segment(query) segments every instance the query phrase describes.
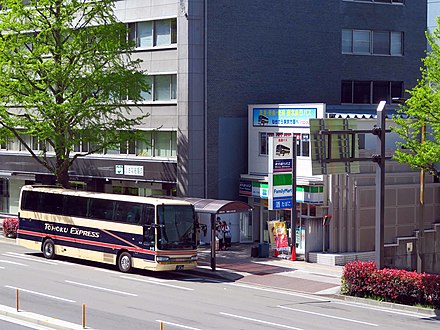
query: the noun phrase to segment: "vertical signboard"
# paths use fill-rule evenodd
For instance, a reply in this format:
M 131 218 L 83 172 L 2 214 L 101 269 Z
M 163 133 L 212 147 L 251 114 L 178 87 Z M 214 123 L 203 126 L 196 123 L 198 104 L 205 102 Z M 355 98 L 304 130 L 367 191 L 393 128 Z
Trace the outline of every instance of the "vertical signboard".
M 293 175 L 293 160 L 294 154 L 293 137 L 269 137 L 268 140 L 269 144 L 268 161 L 268 181 L 269 185 L 268 190 L 268 206 L 269 210 L 286 209 L 292 208 L 293 187 L 292 183 Z

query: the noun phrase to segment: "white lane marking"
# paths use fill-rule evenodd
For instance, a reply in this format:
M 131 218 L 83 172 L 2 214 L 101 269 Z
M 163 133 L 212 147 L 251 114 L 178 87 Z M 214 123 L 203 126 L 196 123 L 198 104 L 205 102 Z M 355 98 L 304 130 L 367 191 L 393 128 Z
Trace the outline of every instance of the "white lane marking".
M 279 305 L 278 308 L 284 309 L 297 312 L 319 316 L 329 318 L 341 320 L 351 322 L 358 323 L 371 326 L 375 326 L 376 327 L 380 325 L 376 324 L 352 319 L 347 318 L 339 317 L 331 315 L 314 312 L 302 310 L 300 309 L 296 309 L 284 306 Z
M 76 301 L 69 299 L 59 297 L 42 293 L 25 289 L 17 287 L 6 285 L 5 286 L 6 288 L 15 289 L 17 289 L 23 292 L 27 292 L 28 293 L 45 297 L 50 298 L 57 300 L 65 301 L 66 302 L 75 303 Z
M 5 267 L 0 266 L 0 269 L 5 269 Z
M 194 282 L 199 282 L 203 281 L 206 282 L 219 283 L 223 283 L 225 282 L 221 280 L 217 280 L 208 278 L 199 277 L 201 278 L 193 277 L 195 278 L 191 278 L 183 279 L 183 281 L 189 282 L 196 281 Z
M 7 322 L 16 324 L 27 327 L 32 329 L 39 330 L 50 330 L 54 328 L 50 327 L 47 327 L 39 325 L 22 320 L 11 317 L 0 315 L 0 320 L 6 321 Z
M 329 299 L 317 297 L 310 295 L 302 293 L 298 293 L 289 291 L 282 291 L 282 290 L 256 286 L 246 284 L 234 283 L 224 283 L 227 285 L 236 286 L 246 288 L 263 291 L 280 294 L 293 296 L 305 298 L 312 300 L 320 301 L 325 302 L 330 302 L 330 300 Z
M 130 280 L 137 281 L 150 284 L 160 285 L 178 289 L 190 291 L 194 291 L 194 289 L 180 286 L 169 284 L 151 280 L 147 280 L 134 278 L 126 276 L 119 276 L 122 278 Z
M 164 324 L 169 325 L 180 328 L 194 330 L 200 330 L 202 329 L 187 326 L 174 323 L 161 320 L 155 320 L 160 323 L 160 322 Z
M 240 319 L 246 320 L 250 321 L 264 324 L 278 327 L 288 329 L 299 330 L 303 330 L 300 328 L 298 328 L 286 325 L 275 323 L 248 317 L 237 315 L 221 312 L 219 313 L 222 315 Z
M 50 261 L 41 259 L 37 259 L 35 258 L 13 253 L 3 253 L 2 255 L 13 258 L 16 258 L 31 261 L 41 263 L 49 264 L 53 265 L 57 265 L 57 263 L 53 261 Z
M 370 310 L 372 310 L 385 313 L 395 314 L 405 316 L 420 318 L 428 317 L 430 316 L 426 314 L 409 311 L 404 311 L 392 310 L 385 306 L 377 307 L 370 306 L 360 303 L 356 302 L 352 302 L 348 303 L 349 302 L 332 301 L 332 303 L 353 307 Z M 431 316 L 435 316 L 434 311 L 433 312 Z
M 12 261 L 6 260 L 0 260 L 0 263 L 4 263 L 17 265 L 21 266 L 28 267 L 28 265 Z
M 65 280 L 66 283 L 68 283 L 80 286 L 91 288 L 104 291 L 116 293 L 131 296 L 138 296 L 137 294 L 127 293 L 129 292 L 120 291 L 102 287 L 77 282 L 73 281 Z
M 119 271 L 115 271 L 107 269 L 99 268 L 94 268 L 95 271 L 97 271 L 109 273 L 119 273 Z

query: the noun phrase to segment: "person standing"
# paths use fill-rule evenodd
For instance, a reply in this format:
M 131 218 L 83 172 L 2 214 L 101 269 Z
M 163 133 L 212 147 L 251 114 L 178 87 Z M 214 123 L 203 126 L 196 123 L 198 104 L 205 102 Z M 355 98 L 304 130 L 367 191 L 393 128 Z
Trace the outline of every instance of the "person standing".
M 223 250 L 224 248 L 224 235 L 223 226 L 220 218 L 218 216 L 217 220 L 216 229 L 216 238 L 218 239 L 219 243 L 219 250 Z
M 224 235 L 224 248 L 226 251 L 226 249 L 231 247 L 231 235 L 230 228 L 224 220 L 222 223 L 222 228 Z

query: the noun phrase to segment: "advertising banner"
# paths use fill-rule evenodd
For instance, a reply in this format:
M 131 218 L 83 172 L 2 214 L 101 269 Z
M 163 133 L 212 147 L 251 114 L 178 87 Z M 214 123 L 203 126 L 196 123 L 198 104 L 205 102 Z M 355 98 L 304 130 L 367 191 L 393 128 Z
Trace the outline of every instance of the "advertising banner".
M 275 221 L 268 221 L 268 226 L 270 242 L 272 248 L 277 250 L 279 253 L 283 253 L 286 251 L 288 252 L 289 248 L 287 232 L 285 222 L 277 220 L 273 220 Z
M 317 108 L 253 108 L 253 126 L 280 127 L 309 127 L 309 120 L 313 118 L 317 118 Z

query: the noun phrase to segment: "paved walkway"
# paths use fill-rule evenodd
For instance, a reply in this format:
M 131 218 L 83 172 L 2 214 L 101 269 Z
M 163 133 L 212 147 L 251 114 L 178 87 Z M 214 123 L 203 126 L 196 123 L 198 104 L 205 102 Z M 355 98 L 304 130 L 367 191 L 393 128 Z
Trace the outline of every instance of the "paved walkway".
M 343 267 L 337 266 L 330 266 L 310 263 L 303 261 L 293 261 L 289 259 L 272 257 L 264 258 L 256 258 L 251 256 L 251 249 L 255 244 L 238 244 L 232 246 L 230 250 L 224 251 L 217 251 L 216 256 L 216 271 L 211 270 L 211 251 L 209 246 L 199 248 L 199 266 L 197 270 L 209 275 L 221 277 L 226 280 L 237 281 L 245 283 L 250 283 L 282 289 L 286 289 L 310 293 L 331 294 L 339 293 L 342 271 Z

